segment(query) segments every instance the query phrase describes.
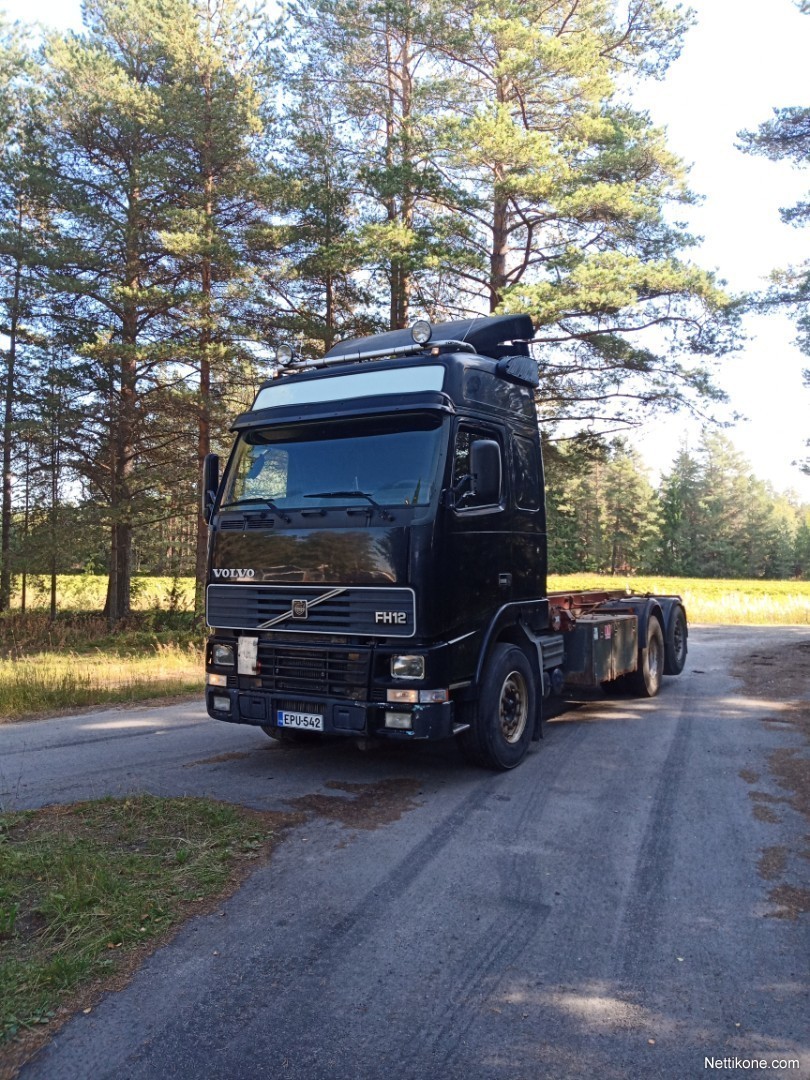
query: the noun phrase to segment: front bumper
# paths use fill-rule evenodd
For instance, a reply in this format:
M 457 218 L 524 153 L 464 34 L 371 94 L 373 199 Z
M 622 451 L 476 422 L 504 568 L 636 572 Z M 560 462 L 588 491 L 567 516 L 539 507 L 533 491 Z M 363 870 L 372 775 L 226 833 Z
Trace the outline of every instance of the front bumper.
M 294 700 L 289 693 L 282 695 L 257 689 L 246 691 L 228 687 L 206 687 L 206 706 L 210 717 L 224 721 L 264 727 L 277 727 L 279 711 L 295 711 L 323 715 L 323 734 L 363 737 L 377 736 L 394 740 L 440 740 L 453 736 L 453 701 L 406 705 L 327 698 L 308 694 L 305 700 Z M 386 712 L 410 718 L 410 728 L 385 727 Z M 220 707 L 227 701 L 229 708 Z

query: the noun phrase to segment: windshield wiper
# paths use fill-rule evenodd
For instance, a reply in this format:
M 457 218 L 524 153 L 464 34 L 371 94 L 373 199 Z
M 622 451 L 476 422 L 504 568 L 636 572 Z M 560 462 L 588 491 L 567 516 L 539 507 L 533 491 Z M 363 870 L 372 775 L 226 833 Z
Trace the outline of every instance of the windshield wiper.
M 292 519 L 280 508 L 276 504 L 273 500 L 265 497 L 248 497 L 220 505 L 219 511 L 238 507 L 252 503 L 262 503 L 279 515 L 285 522 L 290 523 Z
M 369 494 L 365 492 L 357 490 L 342 490 L 338 491 L 309 493 L 303 497 L 308 498 L 365 498 L 374 508 L 378 510 L 383 519 L 391 521 L 395 520 L 393 516 L 383 507 Z

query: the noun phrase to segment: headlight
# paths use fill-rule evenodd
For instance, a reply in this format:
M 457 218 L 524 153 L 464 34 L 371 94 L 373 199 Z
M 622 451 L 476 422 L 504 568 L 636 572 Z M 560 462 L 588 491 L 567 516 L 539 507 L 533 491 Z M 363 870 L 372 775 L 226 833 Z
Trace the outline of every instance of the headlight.
M 207 673 L 206 679 L 209 686 L 216 686 L 223 687 L 227 686 L 227 676 L 222 674 L 214 673 Z
M 391 657 L 391 674 L 393 678 L 412 679 L 423 679 L 425 672 L 425 658 L 421 655 L 403 655 Z
M 412 337 L 415 343 L 420 344 L 425 344 L 431 339 L 432 333 L 432 328 L 430 323 L 426 320 L 421 319 L 414 322 L 411 328 Z
M 233 645 L 229 644 L 214 643 L 212 650 L 212 664 L 220 666 L 233 666 L 234 662 L 234 649 Z

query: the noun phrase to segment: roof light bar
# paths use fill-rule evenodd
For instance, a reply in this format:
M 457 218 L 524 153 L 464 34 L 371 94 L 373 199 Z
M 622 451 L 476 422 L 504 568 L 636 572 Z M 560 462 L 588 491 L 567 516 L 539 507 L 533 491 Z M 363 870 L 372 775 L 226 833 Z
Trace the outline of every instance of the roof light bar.
M 312 360 L 306 365 L 308 369 L 314 369 L 336 365 L 364 362 L 369 360 L 416 354 L 429 351 L 430 355 L 438 355 L 441 350 L 450 348 L 456 351 L 477 352 L 470 343 L 452 340 L 430 341 L 428 345 L 415 343 L 392 348 L 376 349 L 345 353 L 334 357 L 324 357 L 318 360 Z

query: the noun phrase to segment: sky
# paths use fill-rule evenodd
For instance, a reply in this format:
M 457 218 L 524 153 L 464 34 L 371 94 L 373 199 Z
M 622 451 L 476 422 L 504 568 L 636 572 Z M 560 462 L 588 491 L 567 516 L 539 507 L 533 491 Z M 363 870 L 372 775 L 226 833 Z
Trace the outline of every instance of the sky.
M 780 223 L 779 207 L 791 205 L 810 192 L 810 171 L 744 154 L 735 148 L 736 134 L 742 129 L 755 130 L 778 106 L 809 105 L 810 16 L 801 15 L 790 0 L 690 0 L 699 20 L 663 84 L 645 84 L 639 96 L 656 122 L 667 127 L 669 147 L 691 165 L 690 186 L 704 197 L 701 206 L 677 212 L 704 241 L 690 256 L 706 268 L 716 270 L 732 291 L 761 290 L 770 271 L 810 257 L 810 232 Z M 803 476 L 790 462 L 810 456 L 810 391 L 802 387 L 801 372 L 810 362 L 793 343 L 795 332 L 789 318 L 752 315 L 745 320 L 749 343 L 740 353 L 723 361 L 717 380 L 730 397 L 730 405 L 719 414 L 729 420 L 735 411 L 748 417 L 725 433 L 751 462 L 755 473 L 781 490 L 793 488 L 804 501 L 810 501 L 810 477 Z M 693 447 L 699 435 L 696 427 L 681 417 L 649 430 L 639 446 L 650 463 L 667 447 L 684 439 Z M 653 462 L 666 469 L 669 459 Z
M 777 106 L 809 104 L 808 58 L 810 54 L 810 16 L 801 15 L 791 0 L 689 0 L 698 18 L 680 57 L 662 83 L 646 82 L 639 88 L 636 104 L 649 110 L 655 122 L 667 128 L 669 147 L 691 166 L 690 185 L 704 199 L 698 207 L 678 209 L 677 220 L 686 220 L 703 242 L 689 257 L 707 269 L 715 270 L 734 293 L 763 289 L 770 270 L 810 258 L 810 232 L 781 224 L 778 210 L 801 199 L 810 189 L 810 170 L 798 170 L 789 164 L 745 155 L 734 148 L 738 130 L 757 128 Z M 790 463 L 810 455 L 810 391 L 802 387 L 801 369 L 810 365 L 793 343 L 794 329 L 783 316 L 751 316 L 746 319 L 747 344 L 737 355 L 723 359 L 716 380 L 730 397 L 729 405 L 715 411 L 718 418 L 730 421 L 736 412 L 746 417 L 725 431 L 759 476 L 779 490 L 793 489 L 803 501 L 810 502 L 810 479 Z M 634 440 L 655 473 L 666 470 L 683 442 L 693 449 L 699 440 L 699 427 L 683 416 L 652 422 Z M 9 18 L 60 28 L 81 27 L 79 0 L 0 0 Z

